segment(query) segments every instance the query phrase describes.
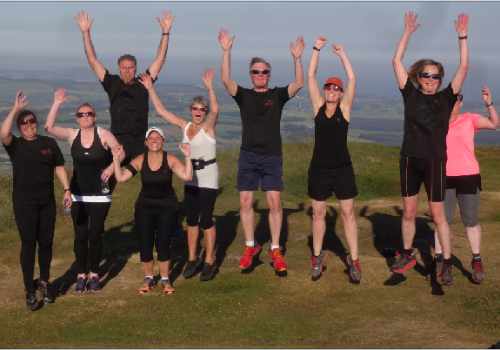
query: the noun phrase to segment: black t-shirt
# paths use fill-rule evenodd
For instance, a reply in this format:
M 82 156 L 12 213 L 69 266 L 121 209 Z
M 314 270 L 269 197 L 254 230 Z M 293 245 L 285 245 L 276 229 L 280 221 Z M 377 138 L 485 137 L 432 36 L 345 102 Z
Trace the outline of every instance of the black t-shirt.
M 54 199 L 54 167 L 64 165 L 64 159 L 60 149 L 54 139 L 46 136 L 39 136 L 34 140 L 28 141 L 21 137 L 12 136 L 12 141 L 10 145 L 3 145 L 8 154 L 13 166 L 13 197 L 17 200 L 22 200 L 44 202 Z
M 453 107 L 457 99 L 457 95 L 454 94 L 450 83 L 446 88 L 433 95 L 425 95 L 413 85 L 409 78 L 404 88 L 400 90 L 402 94 L 404 103 L 404 137 L 400 155 L 420 158 L 435 159 L 446 159 L 446 136 L 448 131 L 449 121 Z
M 125 84 L 122 80 L 119 75 L 112 75 L 106 70 L 104 79 L 101 83 L 108 95 L 110 103 L 111 125 L 111 132 L 116 135 L 125 134 L 129 134 L 143 138 L 148 128 L 148 116 L 149 106 L 148 99 L 149 97 L 147 89 L 135 78 L 131 84 Z
M 288 94 L 288 86 L 284 87 L 276 87 L 265 92 L 257 92 L 252 89 L 248 89 L 238 86 L 236 94 L 233 98 L 239 106 L 242 123 L 242 140 L 241 149 L 259 154 L 276 155 L 281 155 L 282 152 L 280 128 L 280 124 L 283 108 L 285 104 L 290 98 Z

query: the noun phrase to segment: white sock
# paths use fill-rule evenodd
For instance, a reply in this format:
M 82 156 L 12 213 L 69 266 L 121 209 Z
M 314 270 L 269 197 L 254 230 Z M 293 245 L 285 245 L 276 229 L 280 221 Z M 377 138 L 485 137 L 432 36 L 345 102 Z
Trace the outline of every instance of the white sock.
M 255 244 L 254 240 L 250 240 L 252 241 L 245 241 L 245 245 L 248 247 L 254 247 L 255 245 Z
M 279 245 L 275 245 L 271 244 L 271 250 L 278 249 L 280 249 L 280 246 Z
M 153 279 L 155 278 L 151 275 L 146 275 L 145 278 L 146 280 L 146 278 L 149 279 Z

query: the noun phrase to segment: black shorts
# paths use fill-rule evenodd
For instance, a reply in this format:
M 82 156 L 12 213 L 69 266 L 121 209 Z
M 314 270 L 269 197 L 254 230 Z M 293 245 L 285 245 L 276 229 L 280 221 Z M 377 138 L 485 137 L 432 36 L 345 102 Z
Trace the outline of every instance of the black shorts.
M 475 175 L 453 176 L 446 176 L 446 189 L 455 189 L 457 194 L 475 194 L 479 191 L 482 191 L 481 177 L 480 174 L 473 174 Z
M 401 197 L 408 197 L 413 196 L 419 193 L 420 187 L 423 181 L 427 194 L 428 200 L 432 202 L 441 202 L 445 199 L 446 179 L 445 171 L 446 169 L 446 160 L 440 159 L 427 159 L 404 156 L 401 156 L 400 161 L 400 171 L 401 193 Z
M 217 189 L 202 188 L 191 186 L 184 186 L 184 204 L 186 213 L 187 225 L 190 226 L 199 226 L 205 230 L 210 228 L 214 225 L 213 218 L 213 212 L 218 192 Z
M 243 150 L 241 150 L 238 162 L 238 166 L 237 187 L 238 191 L 254 191 L 259 189 L 259 185 L 262 191 L 283 191 L 283 184 L 282 157 L 278 155 L 269 155 L 259 154 Z
M 321 169 L 310 167 L 308 173 L 308 194 L 310 198 L 319 201 L 324 201 L 333 194 L 340 200 L 351 199 L 357 196 L 358 193 L 356 184 L 354 171 L 352 165 L 349 165 L 344 167 L 335 169 Z

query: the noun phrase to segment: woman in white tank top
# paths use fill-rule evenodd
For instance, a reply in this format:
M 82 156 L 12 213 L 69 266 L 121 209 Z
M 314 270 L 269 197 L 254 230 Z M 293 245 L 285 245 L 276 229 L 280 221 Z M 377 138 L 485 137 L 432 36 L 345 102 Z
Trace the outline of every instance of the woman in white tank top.
M 187 233 L 189 255 L 187 264 L 183 274 L 186 279 L 192 277 L 198 272 L 201 262 L 197 253 L 197 245 L 200 227 L 204 230 L 205 246 L 205 258 L 200 277 L 200 281 L 208 281 L 214 277 L 217 269 L 215 262 L 215 247 L 216 231 L 212 216 L 219 185 L 218 180 L 218 167 L 216 161 L 216 149 L 215 128 L 218 117 L 218 103 L 213 86 L 214 70 L 210 69 L 204 72 L 202 79 L 208 93 L 209 105 L 202 96 L 194 97 L 190 105 L 191 119 L 190 123 L 166 109 L 154 87 L 151 78 L 146 74 L 142 75 L 140 80 L 147 90 L 156 110 L 157 114 L 168 122 L 181 128 L 183 135 L 183 143 L 189 143 L 191 147 L 191 156 L 193 164 L 193 179 L 185 184 L 185 190 L 184 203 L 186 211 L 188 229 Z

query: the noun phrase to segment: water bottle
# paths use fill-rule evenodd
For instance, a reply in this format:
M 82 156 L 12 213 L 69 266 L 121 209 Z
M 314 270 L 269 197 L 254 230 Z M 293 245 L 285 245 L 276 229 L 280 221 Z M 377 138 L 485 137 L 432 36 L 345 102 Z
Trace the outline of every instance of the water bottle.
M 70 216 L 71 214 L 71 207 L 66 207 L 64 204 L 63 206 L 63 215 L 66 216 Z
M 109 186 L 108 181 L 103 181 L 102 179 L 101 184 L 101 193 L 104 195 L 106 195 L 110 193 L 110 189 Z

